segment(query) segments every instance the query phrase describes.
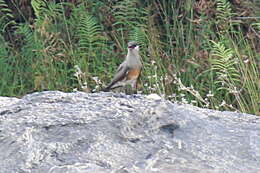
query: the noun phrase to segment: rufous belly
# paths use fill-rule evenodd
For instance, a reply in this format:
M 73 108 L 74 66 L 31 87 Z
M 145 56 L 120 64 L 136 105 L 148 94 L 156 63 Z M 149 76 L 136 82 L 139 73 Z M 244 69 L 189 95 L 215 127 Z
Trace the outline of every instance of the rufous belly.
M 126 77 L 126 80 L 130 80 L 137 79 L 139 77 L 141 70 L 142 69 L 130 69 Z

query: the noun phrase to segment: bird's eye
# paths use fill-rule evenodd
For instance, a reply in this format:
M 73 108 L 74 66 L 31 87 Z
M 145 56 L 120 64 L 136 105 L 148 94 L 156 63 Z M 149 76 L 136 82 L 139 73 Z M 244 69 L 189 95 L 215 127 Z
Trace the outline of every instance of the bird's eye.
M 128 48 L 134 48 L 138 45 L 135 44 L 135 45 L 128 46 Z

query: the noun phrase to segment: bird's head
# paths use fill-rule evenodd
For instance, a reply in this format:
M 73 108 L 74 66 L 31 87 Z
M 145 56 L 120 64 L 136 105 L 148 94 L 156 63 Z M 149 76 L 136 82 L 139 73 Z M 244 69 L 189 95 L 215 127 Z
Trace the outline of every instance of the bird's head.
M 138 52 L 139 51 L 139 47 L 138 43 L 134 41 L 130 41 L 128 44 L 128 50 L 133 51 L 137 51 Z

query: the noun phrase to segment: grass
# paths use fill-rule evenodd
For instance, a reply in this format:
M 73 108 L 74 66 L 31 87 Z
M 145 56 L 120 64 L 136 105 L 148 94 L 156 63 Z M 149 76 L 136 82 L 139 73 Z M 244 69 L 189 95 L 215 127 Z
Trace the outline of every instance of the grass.
M 249 113 L 260 115 L 260 90 L 259 67 L 260 53 L 259 41 L 260 29 L 260 18 L 255 18 L 260 7 L 250 1 L 236 2 L 232 5 L 228 0 L 206 1 L 189 0 L 185 1 L 134 0 L 108 1 L 102 0 L 98 1 L 90 0 L 80 1 L 76 3 L 62 1 L 59 3 L 35 0 L 29 1 L 23 0 L 24 6 L 13 1 L 7 4 L 4 0 L 0 0 L 0 92 L 1 96 L 21 96 L 30 92 L 46 90 L 60 90 L 70 92 L 76 90 L 82 90 L 87 92 L 98 91 L 110 81 L 119 63 L 123 61 L 126 51 L 126 43 L 130 40 L 136 40 L 142 45 L 141 54 L 144 67 L 140 81 L 139 92 L 144 94 L 157 93 L 172 101 L 192 104 L 197 106 L 221 110 L 229 110 Z M 244 10 L 243 17 L 240 9 Z

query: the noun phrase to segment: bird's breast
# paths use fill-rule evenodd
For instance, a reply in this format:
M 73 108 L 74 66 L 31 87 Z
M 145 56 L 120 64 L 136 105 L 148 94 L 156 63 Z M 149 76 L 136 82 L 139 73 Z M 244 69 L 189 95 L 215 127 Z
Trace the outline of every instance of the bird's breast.
M 141 70 L 142 69 L 130 69 L 127 75 L 126 79 L 129 80 L 137 79 L 139 77 Z

